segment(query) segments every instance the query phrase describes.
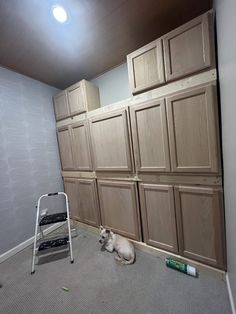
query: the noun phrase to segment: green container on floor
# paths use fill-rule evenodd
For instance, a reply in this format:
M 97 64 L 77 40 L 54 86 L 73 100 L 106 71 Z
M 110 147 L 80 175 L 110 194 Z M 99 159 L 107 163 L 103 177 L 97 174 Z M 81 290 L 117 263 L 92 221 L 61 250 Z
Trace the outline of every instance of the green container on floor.
M 179 271 L 183 273 L 187 274 L 194 277 L 197 277 L 198 275 L 195 267 L 189 265 L 175 260 L 169 257 L 165 259 L 166 266 Z

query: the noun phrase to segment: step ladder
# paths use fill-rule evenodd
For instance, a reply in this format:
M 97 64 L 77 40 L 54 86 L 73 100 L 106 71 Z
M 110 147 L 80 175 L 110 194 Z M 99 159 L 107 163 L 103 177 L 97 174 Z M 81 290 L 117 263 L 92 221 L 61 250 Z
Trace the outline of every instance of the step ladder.
M 38 200 L 37 205 L 36 223 L 35 228 L 34 244 L 33 251 L 32 265 L 31 274 L 35 274 L 35 261 L 36 257 L 40 252 L 52 249 L 52 251 L 48 254 L 53 254 L 57 253 L 56 249 L 59 247 L 67 247 L 69 243 L 70 256 L 70 260 L 72 264 L 74 261 L 73 257 L 72 244 L 71 229 L 70 225 L 69 206 L 67 194 L 63 192 L 57 192 L 55 193 L 51 193 L 42 195 Z M 64 195 L 66 202 L 66 212 L 57 213 L 48 215 L 42 217 L 41 214 L 40 204 L 42 199 L 46 197 L 56 196 L 57 195 Z M 66 220 L 68 227 L 68 235 L 62 237 L 54 236 L 49 239 L 45 239 L 43 233 L 42 226 L 58 223 Z

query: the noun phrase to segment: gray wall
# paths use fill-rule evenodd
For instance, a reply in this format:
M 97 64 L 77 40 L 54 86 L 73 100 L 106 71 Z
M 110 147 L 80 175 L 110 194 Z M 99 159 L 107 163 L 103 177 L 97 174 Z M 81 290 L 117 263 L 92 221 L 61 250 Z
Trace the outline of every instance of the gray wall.
M 226 226 L 227 246 L 228 272 L 231 286 L 235 301 L 236 299 L 236 38 L 234 33 L 236 29 L 236 0 L 215 0 L 216 16 L 217 35 L 218 47 L 218 57 L 220 89 L 221 99 L 222 127 L 223 157 L 224 171 L 225 203 Z
M 35 207 L 37 199 L 41 194 L 64 189 L 60 173 L 60 163 L 55 128 L 55 121 L 52 100 L 52 96 L 59 90 L 29 78 L 0 67 L 0 254 L 1 254 L 32 236 L 34 232 L 35 218 Z M 62 210 L 64 204 L 60 200 L 55 202 L 51 201 L 43 206 L 57 210 Z
M 123 100 L 132 96 L 132 95 L 129 89 L 128 74 L 127 63 L 125 63 L 118 66 L 111 70 L 92 80 L 90 81 L 92 82 L 99 87 L 100 92 L 101 106 L 105 106 L 113 103 L 119 101 Z

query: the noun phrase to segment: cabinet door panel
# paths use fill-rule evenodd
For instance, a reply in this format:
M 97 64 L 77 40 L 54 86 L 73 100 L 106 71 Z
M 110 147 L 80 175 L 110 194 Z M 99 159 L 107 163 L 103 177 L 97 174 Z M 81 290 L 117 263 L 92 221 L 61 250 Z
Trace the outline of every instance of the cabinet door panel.
M 185 256 L 208 264 L 222 268 L 224 267 L 224 223 L 223 210 L 221 196 L 221 191 L 213 188 L 181 186 L 175 188 L 175 195 L 178 224 L 179 240 L 180 253 Z
M 91 179 L 78 179 L 78 186 L 79 196 L 78 194 L 79 211 L 81 214 L 81 218 L 82 222 L 95 226 L 101 225 L 100 224 L 100 218 L 98 206 L 98 200 L 95 180 Z
M 215 89 L 211 85 L 195 89 L 189 91 L 179 93 L 167 98 L 167 113 L 170 141 L 170 148 L 171 154 L 172 170 L 176 172 L 219 172 L 219 142 L 217 112 L 217 106 L 215 94 Z
M 136 184 L 133 182 L 109 181 L 102 180 L 98 180 L 98 184 L 99 198 L 101 214 L 102 223 L 105 227 L 110 228 L 116 232 L 133 239 L 140 240 L 140 224 L 138 208 L 137 197 Z
M 78 202 L 79 199 L 78 194 L 78 189 L 77 180 L 75 179 L 70 179 L 66 178 L 65 180 L 64 178 L 65 193 L 67 194 L 69 203 L 70 214 L 71 218 L 81 220 L 81 216 L 79 211 Z
M 141 91 L 146 90 L 164 83 L 165 82 L 164 75 L 163 57 L 162 44 L 162 40 L 157 40 L 141 48 L 127 56 L 128 69 L 129 75 L 130 84 L 132 89 L 132 93 L 136 93 Z
M 73 85 L 67 89 L 69 106 L 71 115 L 73 115 L 85 112 L 86 111 L 85 98 L 83 87 L 81 82 L 80 82 Z
M 130 141 L 128 127 L 127 114 L 127 110 L 122 110 L 117 112 L 99 116 L 91 119 L 90 124 L 92 143 L 95 170 L 110 171 L 132 171 L 131 158 L 131 154 Z
M 75 168 L 77 170 L 83 171 L 88 170 L 92 170 L 92 163 L 90 149 L 90 141 L 88 125 L 87 121 L 83 121 L 72 125 L 71 131 L 72 133 L 73 154 L 74 158 Z
M 74 170 L 74 164 L 72 152 L 71 133 L 70 127 L 61 127 L 63 128 L 58 128 L 58 133 L 57 131 L 59 147 L 61 160 L 62 168 L 64 170 Z
M 170 171 L 170 164 L 169 149 L 167 129 L 166 114 L 166 110 L 164 100 L 157 100 L 136 106 L 130 107 L 133 140 L 135 155 L 136 166 L 139 172 L 146 172 L 150 171 L 155 172 L 163 172 Z
M 70 113 L 68 103 L 67 97 L 67 93 L 64 91 L 61 92 L 55 96 L 54 97 L 54 106 L 56 119 L 57 121 L 65 118 L 69 117 Z
M 212 54 L 213 47 L 211 41 L 211 33 L 209 29 L 211 26 L 211 13 L 202 15 L 167 34 L 163 39 L 165 59 L 165 72 L 167 81 L 182 77 L 204 69 L 211 66 L 214 61 Z
M 139 186 L 141 207 L 142 219 L 142 223 L 144 235 L 144 239 L 146 243 L 166 250 L 174 252 L 178 252 L 177 237 L 175 208 L 173 187 L 168 185 L 162 185 L 141 183 Z

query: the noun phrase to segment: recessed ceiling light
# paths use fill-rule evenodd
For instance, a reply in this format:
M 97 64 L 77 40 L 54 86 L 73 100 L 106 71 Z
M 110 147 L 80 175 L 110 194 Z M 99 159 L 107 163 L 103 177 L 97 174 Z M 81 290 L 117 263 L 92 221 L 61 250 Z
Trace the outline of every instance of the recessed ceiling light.
M 54 18 L 59 22 L 62 23 L 66 22 L 68 19 L 68 15 L 64 8 L 62 6 L 56 5 L 54 6 L 53 6 L 52 10 Z

